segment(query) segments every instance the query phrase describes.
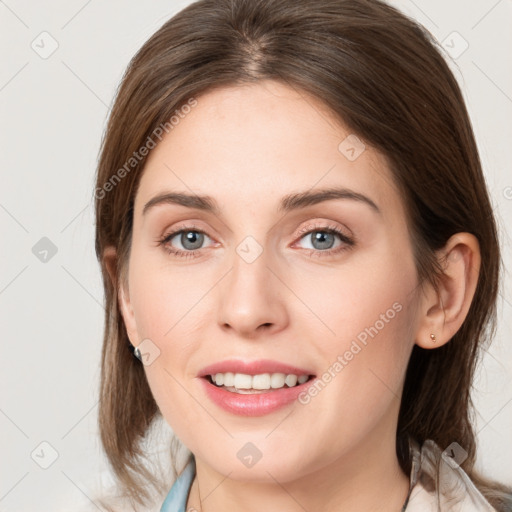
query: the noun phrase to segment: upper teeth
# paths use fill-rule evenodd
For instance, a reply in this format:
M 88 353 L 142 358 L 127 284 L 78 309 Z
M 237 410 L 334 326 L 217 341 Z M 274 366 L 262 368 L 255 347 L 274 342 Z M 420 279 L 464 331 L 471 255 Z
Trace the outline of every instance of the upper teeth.
M 285 384 L 289 387 L 294 387 L 297 383 L 302 384 L 308 380 L 308 375 L 302 375 L 298 376 L 293 374 L 275 373 L 272 374 L 268 373 L 253 375 L 227 372 L 225 373 L 219 373 L 210 376 L 213 382 L 218 385 L 223 385 L 227 387 L 234 387 L 238 389 L 252 389 L 261 390 L 282 388 Z

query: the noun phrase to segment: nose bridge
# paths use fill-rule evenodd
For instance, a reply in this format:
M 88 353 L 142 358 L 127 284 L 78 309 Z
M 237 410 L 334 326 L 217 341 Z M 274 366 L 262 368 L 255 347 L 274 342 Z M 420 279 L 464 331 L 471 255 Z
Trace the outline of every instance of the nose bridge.
M 224 281 L 221 291 L 219 314 L 218 322 L 222 326 L 231 328 L 246 336 L 250 336 L 262 325 L 276 329 L 282 328 L 287 320 L 285 306 L 282 302 L 282 294 L 279 289 L 280 283 L 276 280 L 270 267 L 272 258 L 270 252 L 266 250 L 252 237 L 246 237 L 235 249 L 232 260 L 231 270 Z

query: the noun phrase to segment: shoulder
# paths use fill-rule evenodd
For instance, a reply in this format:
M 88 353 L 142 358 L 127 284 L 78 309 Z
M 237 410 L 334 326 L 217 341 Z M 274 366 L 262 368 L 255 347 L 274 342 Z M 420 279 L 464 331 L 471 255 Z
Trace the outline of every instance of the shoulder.
M 476 487 L 468 476 L 456 461 L 456 457 L 447 452 L 442 452 L 435 442 L 428 440 L 423 443 L 421 450 L 415 441 L 410 441 L 412 462 L 410 499 L 406 508 L 406 512 L 489 512 L 495 512 L 495 510 Z

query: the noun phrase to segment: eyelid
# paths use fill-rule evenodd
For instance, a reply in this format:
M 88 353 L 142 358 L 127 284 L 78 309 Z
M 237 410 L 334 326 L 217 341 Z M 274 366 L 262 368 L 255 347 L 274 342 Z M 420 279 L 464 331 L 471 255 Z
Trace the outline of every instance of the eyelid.
M 333 221 L 325 220 L 320 221 L 316 220 L 300 229 L 297 233 L 293 235 L 294 240 L 302 238 L 305 235 L 315 231 L 332 231 L 338 234 L 345 239 L 355 241 L 355 237 L 351 230 L 345 226 L 341 227 L 337 224 L 333 223 Z
M 214 238 L 208 234 L 209 230 L 203 229 L 196 224 L 195 221 L 182 221 L 174 224 L 170 227 L 163 230 L 163 233 L 160 238 L 167 238 L 172 235 L 173 236 L 183 231 L 195 231 L 203 234 L 207 236 L 212 239 Z

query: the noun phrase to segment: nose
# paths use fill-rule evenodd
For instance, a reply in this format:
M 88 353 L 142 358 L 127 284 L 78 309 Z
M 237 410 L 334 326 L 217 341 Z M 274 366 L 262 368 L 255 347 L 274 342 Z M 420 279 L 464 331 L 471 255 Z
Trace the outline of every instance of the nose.
M 236 333 L 241 337 L 253 339 L 264 334 L 273 334 L 280 331 L 286 327 L 289 321 L 288 314 L 285 304 L 285 288 L 280 280 L 276 276 L 276 269 L 269 266 L 270 262 L 265 250 L 257 259 L 251 262 L 246 261 L 235 252 L 232 268 L 228 275 L 223 279 L 218 291 L 220 296 L 218 314 L 218 323 L 223 330 L 230 330 Z

